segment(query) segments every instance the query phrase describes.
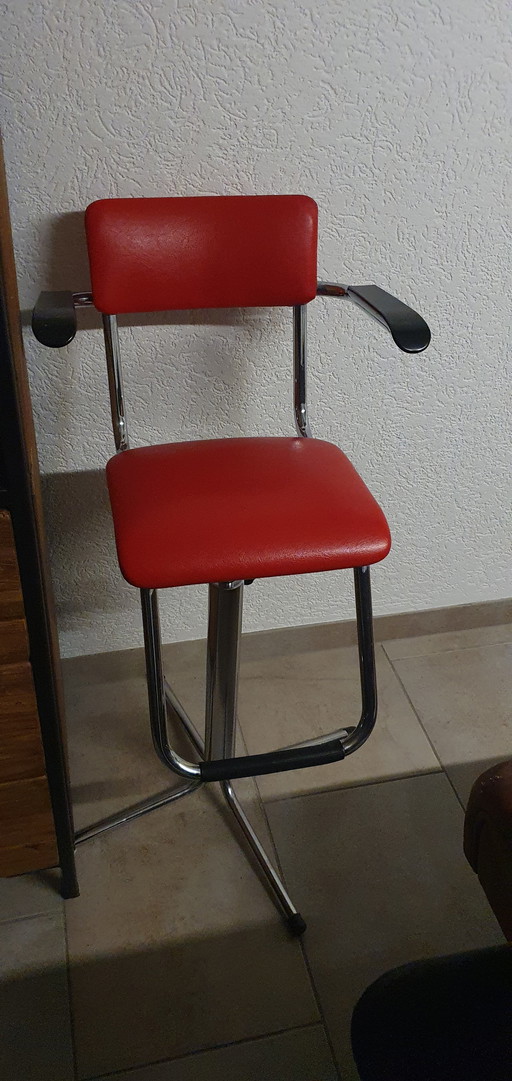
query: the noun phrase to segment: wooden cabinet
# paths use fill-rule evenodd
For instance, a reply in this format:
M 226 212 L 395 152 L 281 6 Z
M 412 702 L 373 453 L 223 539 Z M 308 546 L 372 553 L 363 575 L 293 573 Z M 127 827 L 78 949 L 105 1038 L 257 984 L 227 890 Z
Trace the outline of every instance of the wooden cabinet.
M 58 854 L 35 691 L 29 655 L 29 645 L 18 565 L 10 513 L 0 509 L 0 825 L 0 875 L 11 875 L 58 864 Z
M 29 662 L 11 664 L 0 667 L 0 784 L 44 775 L 46 770 L 31 666 Z M 5 833 L 3 832 L 0 845 L 5 843 Z
M 19 307 L 2 151 L 0 142 L 0 877 L 61 865 L 64 896 L 78 893 L 74 861 L 74 840 L 64 736 L 64 721 L 57 637 L 45 537 L 37 453 L 21 332 Z

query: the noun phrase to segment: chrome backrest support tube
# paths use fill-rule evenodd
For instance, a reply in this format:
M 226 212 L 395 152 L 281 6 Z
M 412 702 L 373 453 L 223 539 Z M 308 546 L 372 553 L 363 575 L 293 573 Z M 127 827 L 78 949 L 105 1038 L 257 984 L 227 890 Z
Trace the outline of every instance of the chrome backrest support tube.
M 317 287 L 317 296 L 327 296 L 341 298 L 349 296 L 348 291 L 349 287 L 341 284 L 329 282 L 318 282 Z
M 73 303 L 75 307 L 87 307 L 94 306 L 92 295 L 90 292 L 77 292 L 72 294 L 73 299 Z
M 117 319 L 115 315 L 102 314 L 105 345 L 112 423 L 116 448 L 118 452 L 128 449 L 129 445 L 126 417 L 124 408 L 123 385 L 121 361 Z
M 307 305 L 295 305 L 293 309 L 293 339 L 294 361 L 294 405 L 296 426 L 299 434 L 304 437 L 312 436 L 308 421 L 307 412 L 306 385 L 307 363 Z

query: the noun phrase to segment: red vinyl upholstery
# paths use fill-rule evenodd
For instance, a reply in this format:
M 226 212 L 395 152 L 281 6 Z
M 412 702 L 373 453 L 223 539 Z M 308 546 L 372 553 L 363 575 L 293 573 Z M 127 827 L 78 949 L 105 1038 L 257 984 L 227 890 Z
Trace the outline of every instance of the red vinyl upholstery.
M 336 446 L 318 439 L 282 438 L 238 438 L 170 444 L 123 451 L 108 462 L 107 473 L 119 560 L 123 576 L 138 588 L 156 588 L 337 569 L 373 564 L 384 558 L 390 549 L 390 533 L 382 511 L 347 458 Z
M 315 297 L 317 282 L 317 205 L 311 198 L 300 195 L 259 196 L 138 198 L 104 199 L 91 204 L 86 211 L 86 229 L 94 304 L 99 311 L 109 314 L 184 309 L 259 306 L 289 306 L 307 303 Z

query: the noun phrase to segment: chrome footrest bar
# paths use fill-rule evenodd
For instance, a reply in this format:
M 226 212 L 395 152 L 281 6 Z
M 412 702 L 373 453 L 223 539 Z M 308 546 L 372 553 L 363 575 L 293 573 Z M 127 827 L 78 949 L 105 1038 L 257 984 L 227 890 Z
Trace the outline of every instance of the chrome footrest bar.
M 344 742 L 350 733 L 354 730 L 353 726 L 349 727 L 343 728 L 334 732 L 310 739 L 302 741 L 296 744 L 288 745 L 284 748 L 280 748 L 280 750 L 292 750 L 302 748 L 319 746 L 337 740 Z
M 337 739 L 330 742 L 311 747 L 307 746 L 276 751 L 263 754 L 207 761 L 200 764 L 201 779 L 206 782 L 227 780 L 237 778 L 258 776 L 310 767 L 340 760 L 346 757 L 343 742 Z
M 354 577 L 362 709 L 358 726 L 347 727 L 326 735 L 260 755 L 249 755 L 238 757 L 209 758 L 199 764 L 200 779 L 205 782 L 224 782 L 232 779 L 256 776 L 311 767 L 341 760 L 358 750 L 366 741 L 374 728 L 377 714 L 377 698 L 370 575 L 369 567 L 354 568 Z M 199 754 L 204 758 L 204 743 L 196 729 L 168 682 L 164 679 L 165 699 L 168 707 L 181 721 Z M 230 594 L 225 589 L 222 595 L 225 601 L 229 599 Z M 235 638 L 240 631 L 238 625 Z

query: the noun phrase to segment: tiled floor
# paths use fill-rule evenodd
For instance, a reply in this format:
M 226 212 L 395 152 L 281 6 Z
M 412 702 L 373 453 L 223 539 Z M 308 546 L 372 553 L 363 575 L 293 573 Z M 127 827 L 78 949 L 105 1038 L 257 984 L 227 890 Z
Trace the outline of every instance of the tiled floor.
M 289 938 L 265 890 L 245 856 L 214 792 L 206 789 L 79 848 L 80 898 L 61 905 L 52 874 L 0 881 L 1 963 L 0 1080 L 29 1081 L 217 1081 L 348 1081 L 357 1077 L 349 1049 L 350 1011 L 363 988 L 380 973 L 407 960 L 501 942 L 501 934 L 462 852 L 463 803 L 473 780 L 488 763 L 512 755 L 512 625 L 387 641 L 378 650 L 381 710 L 378 730 L 360 754 L 337 765 L 237 785 L 249 814 L 271 852 L 275 844 L 290 891 L 309 923 L 302 945 Z M 65 662 L 75 814 L 79 826 L 168 785 L 170 777 L 155 759 L 148 734 L 142 656 L 137 652 Z M 252 636 L 245 641 L 240 702 L 242 734 L 250 752 L 352 723 L 357 713 L 355 650 L 336 645 L 336 630 L 311 629 L 309 637 L 302 629 L 293 650 L 293 633 Z M 192 643 L 166 647 L 166 665 L 172 682 L 192 714 L 200 711 L 203 691 L 203 648 Z

